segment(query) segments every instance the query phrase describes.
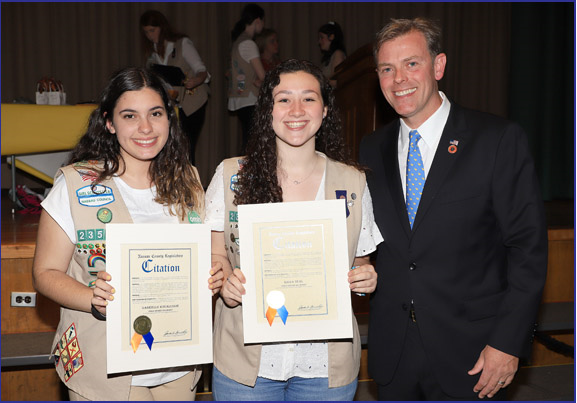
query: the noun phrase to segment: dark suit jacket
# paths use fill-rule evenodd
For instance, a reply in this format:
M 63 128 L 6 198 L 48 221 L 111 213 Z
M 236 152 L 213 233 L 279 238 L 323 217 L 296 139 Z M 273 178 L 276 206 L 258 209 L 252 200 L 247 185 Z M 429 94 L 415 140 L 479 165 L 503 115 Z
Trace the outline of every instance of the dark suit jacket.
M 417 320 L 427 354 L 444 392 L 450 395 L 463 396 L 470 394 L 479 376 L 468 375 L 486 344 L 517 357 L 528 356 L 537 312 L 546 275 L 547 255 L 547 235 L 541 196 L 524 132 L 518 125 L 495 116 L 462 108 L 452 103 L 451 110 L 427 178 L 412 231 L 409 225 L 398 166 L 397 148 L 400 122 L 397 120 L 365 137 L 361 143 L 360 162 L 370 168 L 367 179 L 373 201 L 375 220 L 385 240 L 378 247 L 376 270 L 379 276 L 377 288 L 370 301 L 370 318 L 368 346 L 369 372 L 378 383 L 386 384 L 391 381 L 399 360 L 409 316 L 410 300 L 414 300 Z M 448 150 L 452 140 L 458 141 L 457 151 L 451 154 Z

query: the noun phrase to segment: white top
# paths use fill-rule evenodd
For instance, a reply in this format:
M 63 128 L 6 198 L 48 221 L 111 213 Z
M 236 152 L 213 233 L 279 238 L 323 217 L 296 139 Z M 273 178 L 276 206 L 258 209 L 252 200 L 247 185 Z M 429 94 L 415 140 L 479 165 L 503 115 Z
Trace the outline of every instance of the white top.
M 178 217 L 169 215 L 167 208 L 155 202 L 156 188 L 144 189 L 134 189 L 130 187 L 120 178 L 114 177 L 115 182 L 128 209 L 134 223 L 179 223 Z M 46 211 L 60 226 L 75 245 L 77 241 L 70 206 L 69 195 L 65 179 L 62 174 L 55 181 L 51 190 L 41 205 Z M 161 372 L 145 371 L 133 373 L 132 386 L 155 386 L 170 382 L 188 374 L 190 370 L 185 371 L 175 371 Z
M 423 164 L 425 172 L 425 180 L 429 172 L 450 111 L 450 103 L 444 93 L 439 91 L 442 101 L 441 105 L 419 128 L 409 128 L 401 117 L 400 122 L 400 133 L 398 141 L 398 159 L 403 191 L 406 200 L 406 168 L 409 145 L 409 132 L 416 129 L 422 137 L 417 143 L 423 160 Z
M 264 344 L 262 348 L 260 366 L 258 376 L 274 380 L 285 381 L 294 376 L 305 378 L 328 378 L 328 344 L 324 342 L 303 342 L 301 343 L 286 343 Z M 210 225 L 212 231 L 224 232 L 225 214 L 223 172 L 223 163 L 220 163 L 217 168 L 205 195 L 206 212 L 205 223 Z M 372 201 L 368 187 L 365 186 L 362 201 L 362 225 L 356 252 L 357 257 L 365 256 L 376 250 L 377 245 L 384 240 L 374 220 Z M 325 172 L 321 181 L 315 200 L 325 200 Z
M 196 73 L 208 71 L 193 43 L 189 38 L 185 37 L 182 42 L 182 53 L 183 57 L 187 63 L 192 69 L 195 75 Z M 175 42 L 167 42 L 165 49 L 165 53 L 162 59 L 158 53 L 154 53 L 149 57 L 149 62 L 164 65 L 168 65 L 168 61 L 174 49 Z M 207 77 L 203 83 L 209 83 L 211 78 L 210 74 L 207 72 Z M 156 44 L 153 45 L 156 51 Z
M 335 59 L 337 55 L 342 55 L 345 59 L 346 57 L 345 53 L 340 49 L 336 49 L 331 56 L 329 62 L 326 66 L 321 66 L 322 68 L 323 73 L 326 77 L 327 79 L 331 79 L 334 74 L 335 69 L 336 67 L 335 63 Z
M 260 58 L 260 53 L 257 44 L 252 40 L 248 39 L 243 41 L 239 43 L 239 53 L 242 58 L 248 63 L 255 58 Z M 235 111 L 244 107 L 251 106 L 255 105 L 257 101 L 257 96 L 251 92 L 245 97 L 229 97 L 228 102 L 228 110 Z

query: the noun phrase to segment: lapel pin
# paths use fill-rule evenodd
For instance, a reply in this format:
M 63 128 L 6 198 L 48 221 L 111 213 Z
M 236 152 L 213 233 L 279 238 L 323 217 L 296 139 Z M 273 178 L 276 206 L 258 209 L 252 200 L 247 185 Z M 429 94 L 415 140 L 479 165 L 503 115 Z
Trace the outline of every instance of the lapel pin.
M 356 193 L 351 193 L 351 199 L 353 200 L 349 200 L 347 203 L 348 207 L 352 207 L 354 206 L 354 202 L 356 199 L 357 198 Z
M 449 145 L 448 152 L 452 154 L 453 154 L 457 152 L 458 140 L 451 140 L 450 143 L 450 147 Z

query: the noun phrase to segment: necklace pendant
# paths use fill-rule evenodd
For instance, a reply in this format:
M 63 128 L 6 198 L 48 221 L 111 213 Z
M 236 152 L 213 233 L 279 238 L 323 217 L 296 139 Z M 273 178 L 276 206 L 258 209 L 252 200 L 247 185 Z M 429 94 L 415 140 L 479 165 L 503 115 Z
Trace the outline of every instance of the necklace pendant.
M 296 185 L 298 185 L 302 182 L 295 180 L 293 180 L 293 183 Z

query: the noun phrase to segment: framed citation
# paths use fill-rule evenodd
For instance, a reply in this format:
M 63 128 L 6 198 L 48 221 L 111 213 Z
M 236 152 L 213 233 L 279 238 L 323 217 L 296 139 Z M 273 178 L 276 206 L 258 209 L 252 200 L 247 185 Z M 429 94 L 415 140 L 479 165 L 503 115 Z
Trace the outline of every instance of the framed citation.
M 345 200 L 328 200 L 326 201 L 278 203 L 238 206 L 241 268 L 246 278 L 246 293 L 243 297 L 243 326 L 245 343 L 280 342 L 352 338 L 352 316 L 350 291 L 347 278 L 349 267 Z
M 183 225 L 175 224 L 106 224 L 106 269 L 112 276 L 111 284 L 115 289 L 114 300 L 107 305 L 107 373 L 115 373 L 176 367 L 212 362 L 212 294 L 207 284 L 211 262 L 210 228 L 204 224 Z

